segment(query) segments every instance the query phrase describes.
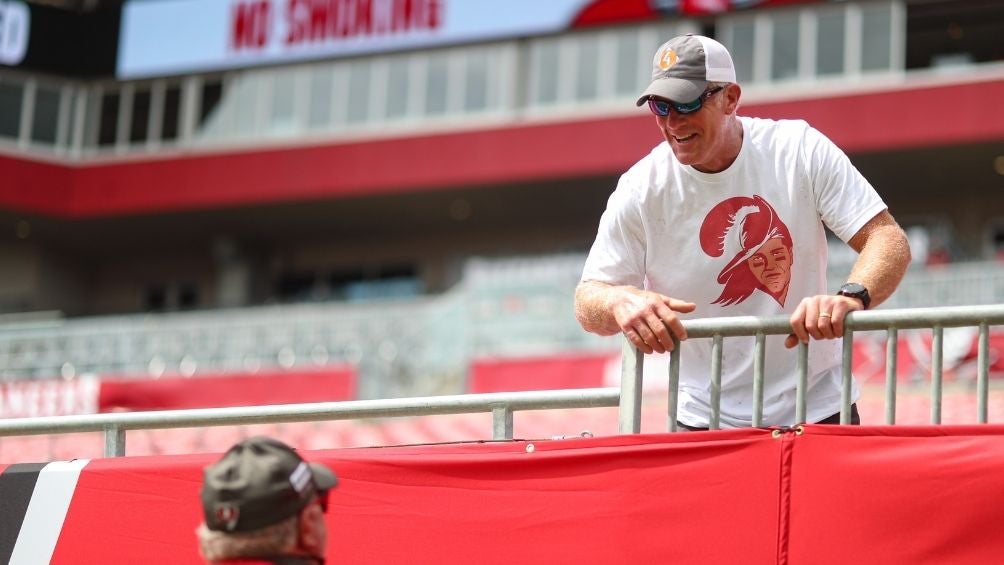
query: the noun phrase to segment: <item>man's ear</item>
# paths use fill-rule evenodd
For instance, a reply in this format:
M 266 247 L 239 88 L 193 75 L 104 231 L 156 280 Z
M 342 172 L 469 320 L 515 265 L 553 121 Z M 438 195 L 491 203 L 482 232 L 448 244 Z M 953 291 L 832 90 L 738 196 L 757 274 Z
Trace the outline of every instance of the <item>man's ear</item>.
M 311 555 L 320 556 L 324 556 L 326 549 L 325 547 L 327 539 L 325 518 L 324 513 L 318 504 L 308 504 L 301 512 L 299 519 L 299 526 L 298 541 L 301 548 Z
M 725 90 L 725 114 L 735 114 L 738 108 L 741 95 L 741 88 L 738 84 L 732 83 L 727 86 Z

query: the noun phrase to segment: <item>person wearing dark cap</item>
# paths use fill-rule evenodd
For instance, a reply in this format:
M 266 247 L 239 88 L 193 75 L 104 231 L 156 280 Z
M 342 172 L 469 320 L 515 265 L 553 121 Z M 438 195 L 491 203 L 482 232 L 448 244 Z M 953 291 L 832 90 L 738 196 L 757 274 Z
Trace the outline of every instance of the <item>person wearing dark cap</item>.
M 687 341 L 683 318 L 787 315 L 792 329 L 791 336 L 767 336 L 761 425 L 796 425 L 797 356 L 785 350 L 816 339 L 809 349 L 806 422 L 839 422 L 842 396 L 841 343 L 846 313 L 878 306 L 895 291 L 911 259 L 907 238 L 877 193 L 834 143 L 804 121 L 756 119 L 738 115 L 741 92 L 729 50 L 713 39 L 695 34 L 672 38 L 658 49 L 652 63 L 652 81 L 636 102 L 649 108 L 665 140 L 623 174 L 609 199 L 576 291 L 576 317 L 585 330 L 602 335 L 622 334 L 644 353 L 663 353 L 674 348 L 673 337 L 681 340 L 678 424 L 687 429 L 706 429 L 711 423 L 712 387 L 708 373 L 713 354 L 707 340 Z M 719 424 L 723 427 L 751 426 L 754 421 L 754 338 L 730 338 L 723 350 Z M 835 294 L 826 290 L 826 226 L 859 254 L 844 284 Z M 851 410 L 851 423 L 858 423 L 856 404 Z M 852 387 L 852 401 L 859 394 L 856 383 Z
M 219 461 L 205 469 L 201 495 L 204 518 L 197 531 L 202 556 L 210 563 L 255 563 L 298 564 L 324 563 L 327 539 L 325 516 L 328 494 L 337 484 L 337 477 L 330 469 L 320 463 L 307 463 L 294 449 L 279 441 L 265 437 L 253 437 L 233 445 Z

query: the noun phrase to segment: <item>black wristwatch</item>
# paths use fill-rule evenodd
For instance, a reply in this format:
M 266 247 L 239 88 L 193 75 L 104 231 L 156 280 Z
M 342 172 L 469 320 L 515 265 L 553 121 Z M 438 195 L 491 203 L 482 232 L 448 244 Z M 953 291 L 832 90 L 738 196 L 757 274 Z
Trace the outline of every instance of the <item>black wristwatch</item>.
M 866 287 L 858 283 L 850 282 L 841 286 L 837 294 L 838 295 L 855 298 L 861 301 L 865 310 L 869 308 L 871 300 L 869 293 Z

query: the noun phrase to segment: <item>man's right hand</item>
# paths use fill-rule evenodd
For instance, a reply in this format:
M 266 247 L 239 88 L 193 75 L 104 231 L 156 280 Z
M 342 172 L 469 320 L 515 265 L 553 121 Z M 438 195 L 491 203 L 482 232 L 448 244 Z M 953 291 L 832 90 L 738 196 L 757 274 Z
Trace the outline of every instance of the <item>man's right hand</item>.
M 618 326 L 635 347 L 647 354 L 654 353 L 663 353 L 674 350 L 673 336 L 682 341 L 687 338 L 686 331 L 677 313 L 690 313 L 697 307 L 694 303 L 687 302 L 650 291 L 629 287 L 616 287 L 616 293 L 610 301 L 611 311 Z

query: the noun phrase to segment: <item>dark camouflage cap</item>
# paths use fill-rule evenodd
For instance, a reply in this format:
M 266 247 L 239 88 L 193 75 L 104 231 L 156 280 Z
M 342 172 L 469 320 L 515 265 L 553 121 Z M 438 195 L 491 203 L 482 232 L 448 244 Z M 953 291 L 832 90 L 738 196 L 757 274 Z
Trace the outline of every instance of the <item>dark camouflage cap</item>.
M 229 532 L 243 532 L 256 530 L 271 525 L 298 514 L 317 494 L 325 492 L 337 486 L 337 476 L 323 464 L 308 463 L 288 445 L 269 437 L 254 437 L 239 442 L 229 449 L 219 461 L 204 470 L 204 481 L 201 493 L 205 522 L 210 530 Z

